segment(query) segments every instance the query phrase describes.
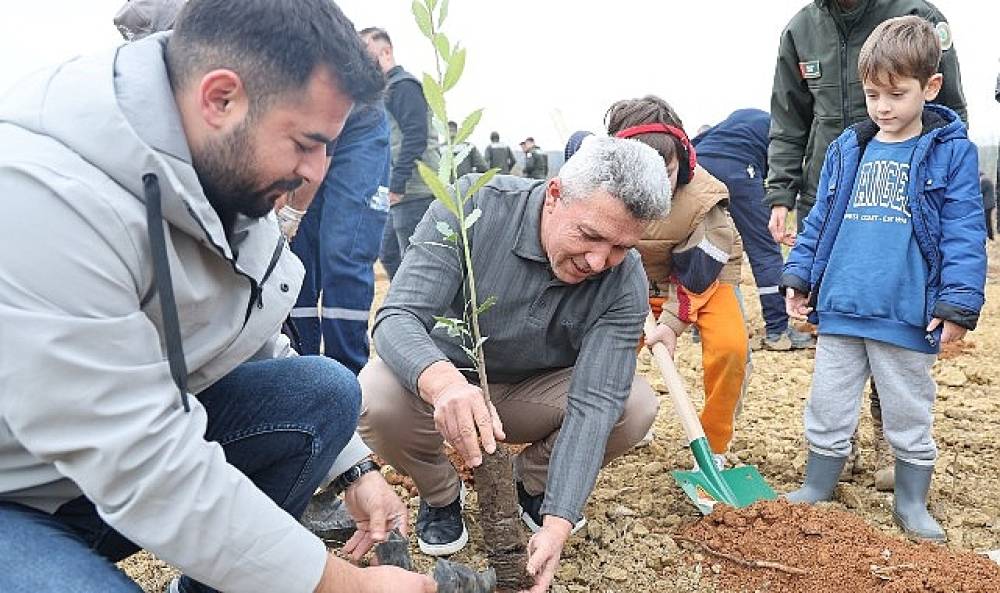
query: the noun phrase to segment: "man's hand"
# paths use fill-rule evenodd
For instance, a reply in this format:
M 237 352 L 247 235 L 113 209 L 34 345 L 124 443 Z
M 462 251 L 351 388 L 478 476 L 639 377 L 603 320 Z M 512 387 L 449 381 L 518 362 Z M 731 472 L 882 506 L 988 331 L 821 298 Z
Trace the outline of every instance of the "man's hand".
M 434 407 L 434 418 L 435 426 L 439 432 L 456 450 L 470 467 L 478 467 L 482 462 L 481 446 L 489 454 L 495 453 L 497 440 L 502 441 L 505 437 L 500 419 L 493 404 L 486 402 L 481 389 L 463 380 L 449 385 L 436 394 L 431 402 Z
M 402 199 L 404 194 L 394 193 L 396 192 L 388 192 L 388 197 L 390 206 L 398 204 Z
M 367 568 L 359 568 L 329 553 L 320 582 L 315 589 L 315 593 L 435 593 L 437 588 L 435 582 L 431 577 L 408 571 L 401 568 L 389 566 L 375 566 Z
M 785 301 L 786 299 L 786 313 L 792 318 L 801 321 L 805 321 L 808 315 L 813 309 L 808 306 L 808 295 L 797 291 L 789 287 L 786 290 Z
M 938 318 L 933 318 L 925 330 L 929 333 L 932 332 L 943 323 L 943 327 L 940 342 L 943 344 L 954 342 L 964 338 L 968 330 L 961 326 L 952 322 Z
M 559 563 L 563 547 L 572 530 L 572 524 L 563 518 L 550 515 L 545 515 L 542 528 L 530 538 L 528 545 L 527 573 L 534 578 L 534 583 L 531 588 L 520 593 L 545 593 L 548 589 Z
M 771 234 L 776 243 L 793 246 L 795 242 L 795 234 L 788 231 L 786 222 L 787 220 L 788 208 L 784 206 L 774 206 L 771 210 L 771 214 L 768 227 Z
M 355 482 L 348 487 L 344 495 L 344 501 L 348 511 L 357 524 L 357 530 L 343 548 L 343 553 L 355 561 L 360 560 L 376 543 L 385 541 L 389 531 L 398 527 L 404 536 L 408 533 L 408 517 L 407 508 L 388 484 L 380 473 L 372 471 L 363 475 Z
M 671 358 L 674 358 L 677 340 L 677 335 L 670 326 L 662 324 L 657 324 L 652 331 L 645 333 L 645 342 L 647 347 L 651 350 L 654 344 L 659 343 L 663 344 L 666 348 Z

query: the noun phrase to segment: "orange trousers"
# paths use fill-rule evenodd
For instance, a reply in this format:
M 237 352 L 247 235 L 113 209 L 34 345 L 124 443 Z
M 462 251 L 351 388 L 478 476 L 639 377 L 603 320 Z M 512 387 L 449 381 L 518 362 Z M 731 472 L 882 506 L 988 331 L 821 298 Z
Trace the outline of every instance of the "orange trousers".
M 727 451 L 733 436 L 735 417 L 745 388 L 749 350 L 747 329 L 736 289 L 732 284 L 716 283 L 706 292 L 699 294 L 687 294 L 690 304 L 688 320 L 698 328 L 701 338 L 705 403 L 700 420 L 713 453 L 723 453 Z M 659 319 L 665 299 L 661 297 L 650 297 L 650 304 L 655 318 Z

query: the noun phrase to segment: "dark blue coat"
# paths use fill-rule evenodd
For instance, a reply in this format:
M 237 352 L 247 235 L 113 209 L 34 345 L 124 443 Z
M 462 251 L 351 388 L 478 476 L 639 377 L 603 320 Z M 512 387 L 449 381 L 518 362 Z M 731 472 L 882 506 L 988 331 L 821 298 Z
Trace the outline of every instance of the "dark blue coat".
M 923 129 L 911 161 L 909 193 L 913 228 L 922 255 L 928 266 L 927 283 L 925 288 L 926 322 L 936 317 L 970 329 L 975 329 L 983 303 L 986 268 L 986 233 L 978 177 L 977 149 L 967 136 L 966 128 L 955 112 L 943 106 L 927 104 L 923 114 Z M 879 130 L 870 119 L 847 128 L 830 146 L 825 158 L 817 193 L 817 203 L 809 215 L 784 268 L 782 285 L 810 295 L 810 305 L 815 307 L 821 282 L 844 215 L 851 198 L 853 186 L 865 147 Z M 928 340 L 936 346 L 937 337 L 929 335 Z M 818 316 L 813 311 L 809 321 L 817 322 Z

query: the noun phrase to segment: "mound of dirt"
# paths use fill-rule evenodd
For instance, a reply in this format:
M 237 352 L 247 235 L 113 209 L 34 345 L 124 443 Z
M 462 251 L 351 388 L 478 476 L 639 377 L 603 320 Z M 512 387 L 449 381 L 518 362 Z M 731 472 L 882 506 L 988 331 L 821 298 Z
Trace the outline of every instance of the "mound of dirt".
M 811 593 L 830 591 L 912 593 L 1000 593 L 1000 567 L 983 556 L 927 543 L 915 543 L 887 534 L 872 527 L 859 515 L 823 506 L 795 505 L 780 500 L 761 502 L 740 510 L 721 506 L 710 515 L 684 528 L 676 539 L 692 552 L 685 558 L 693 564 L 708 564 L 718 575 L 723 589 L 734 591 L 765 591 L 779 593 Z

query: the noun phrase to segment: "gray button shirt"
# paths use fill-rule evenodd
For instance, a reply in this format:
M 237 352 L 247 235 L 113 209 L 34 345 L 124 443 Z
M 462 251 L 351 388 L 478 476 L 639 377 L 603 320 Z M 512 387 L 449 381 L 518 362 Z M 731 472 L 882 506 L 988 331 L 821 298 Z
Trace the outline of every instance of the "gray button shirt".
M 647 281 L 637 253 L 631 249 L 621 264 L 579 284 L 566 284 L 554 277 L 540 239 L 540 223 L 546 184 L 542 181 L 498 175 L 472 197 L 466 208 L 481 208 L 482 214 L 471 230 L 471 250 L 480 302 L 493 295 L 498 302 L 480 317 L 482 334 L 489 337 L 484 346 L 490 383 L 515 383 L 555 369 L 574 367 L 565 418 L 550 461 L 545 501 L 540 512 L 576 522 L 595 483 L 611 428 L 620 416 L 632 384 L 636 363 L 636 348 L 648 307 Z M 419 374 L 436 361 L 449 360 L 462 370 L 474 366 L 455 338 L 449 338 L 443 330 L 434 330 L 434 315 L 461 318 L 464 301 L 462 268 L 457 250 L 445 247 L 437 223 L 444 220 L 457 229 L 455 217 L 436 201 L 416 229 L 409 249 L 376 318 L 373 333 L 377 351 L 407 388 L 416 393 Z M 457 182 L 463 192 L 478 176 L 469 174 Z

